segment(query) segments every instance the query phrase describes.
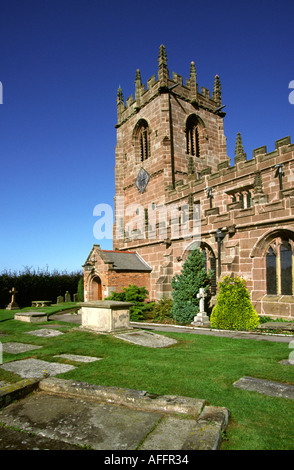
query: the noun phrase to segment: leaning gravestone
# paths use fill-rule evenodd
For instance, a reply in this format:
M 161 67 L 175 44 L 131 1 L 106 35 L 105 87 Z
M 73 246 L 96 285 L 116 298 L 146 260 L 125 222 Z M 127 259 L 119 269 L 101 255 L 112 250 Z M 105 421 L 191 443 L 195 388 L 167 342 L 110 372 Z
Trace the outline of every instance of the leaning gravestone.
M 62 296 L 58 296 L 57 299 L 57 304 L 64 303 L 64 297 Z

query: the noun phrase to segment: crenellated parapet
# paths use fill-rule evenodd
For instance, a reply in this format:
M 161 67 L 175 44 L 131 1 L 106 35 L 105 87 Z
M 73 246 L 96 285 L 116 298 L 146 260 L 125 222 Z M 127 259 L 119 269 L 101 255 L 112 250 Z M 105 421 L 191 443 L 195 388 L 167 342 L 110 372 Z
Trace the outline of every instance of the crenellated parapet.
M 189 78 L 184 81 L 182 75 L 173 72 L 171 78 L 167 64 L 167 55 L 164 45 L 161 45 L 159 51 L 158 66 L 157 77 L 155 73 L 147 82 L 147 87 L 142 84 L 140 70 L 136 69 L 135 82 L 135 94 L 128 97 L 124 103 L 122 90 L 119 86 L 117 98 L 117 123 L 116 127 L 118 127 L 137 113 L 160 94 L 171 92 L 177 97 L 193 105 L 197 109 L 201 108 L 224 117 L 221 95 L 221 88 L 220 79 L 217 74 L 214 79 L 214 87 L 211 93 L 208 88 L 203 87 L 199 88 L 197 81 L 195 61 L 191 61 Z

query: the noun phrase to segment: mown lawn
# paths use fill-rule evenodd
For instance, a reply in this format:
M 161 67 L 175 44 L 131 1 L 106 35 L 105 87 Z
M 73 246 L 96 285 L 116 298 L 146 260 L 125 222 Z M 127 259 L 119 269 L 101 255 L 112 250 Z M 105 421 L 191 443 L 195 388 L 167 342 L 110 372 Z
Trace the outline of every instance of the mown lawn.
M 231 413 L 231 420 L 222 445 L 221 450 L 294 450 L 294 400 L 270 397 L 257 393 L 238 389 L 233 386 L 234 382 L 245 375 L 294 384 L 294 366 L 278 364 L 280 360 L 289 358 L 290 349 L 288 343 L 281 343 L 243 339 L 234 339 L 184 333 L 159 333 L 177 339 L 178 343 L 170 347 L 158 349 L 146 348 L 122 341 L 110 335 L 100 335 L 79 331 L 74 324 L 56 322 L 66 334 L 57 337 L 43 338 L 25 334 L 41 326 L 12 320 L 13 314 L 0 310 L 0 332 L 9 335 L 0 338 L 1 342 L 14 341 L 43 345 L 43 349 L 15 355 L 3 353 L 3 362 L 30 357 L 56 362 L 71 363 L 63 359 L 52 358 L 55 354 L 69 353 L 102 357 L 102 361 L 86 364 L 80 364 L 74 370 L 57 376 L 66 379 L 74 379 L 99 385 L 118 386 L 143 390 L 159 394 L 174 394 L 204 399 L 212 405 L 228 407 Z M 0 369 L 0 380 L 17 381 L 20 377 Z M 41 327 L 47 327 L 45 322 Z

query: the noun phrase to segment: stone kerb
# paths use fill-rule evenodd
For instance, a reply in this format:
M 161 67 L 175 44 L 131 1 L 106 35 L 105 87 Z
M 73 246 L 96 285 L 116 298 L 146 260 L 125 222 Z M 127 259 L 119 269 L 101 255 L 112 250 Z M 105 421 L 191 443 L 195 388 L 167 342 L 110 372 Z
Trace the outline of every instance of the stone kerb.
M 80 303 L 82 320 L 81 328 L 103 333 L 108 333 L 122 331 L 131 329 L 129 310 L 133 303 L 117 301 L 93 301 Z

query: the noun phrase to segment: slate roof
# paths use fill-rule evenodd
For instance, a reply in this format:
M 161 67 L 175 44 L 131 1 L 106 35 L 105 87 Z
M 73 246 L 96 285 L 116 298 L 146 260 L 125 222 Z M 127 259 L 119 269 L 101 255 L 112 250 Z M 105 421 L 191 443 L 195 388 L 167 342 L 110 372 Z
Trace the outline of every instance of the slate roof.
M 152 269 L 143 259 L 137 252 L 128 252 L 118 251 L 102 250 L 103 254 L 103 258 L 107 258 L 108 262 L 113 263 L 113 269 L 116 271 L 124 271 L 145 272 L 151 272 Z

